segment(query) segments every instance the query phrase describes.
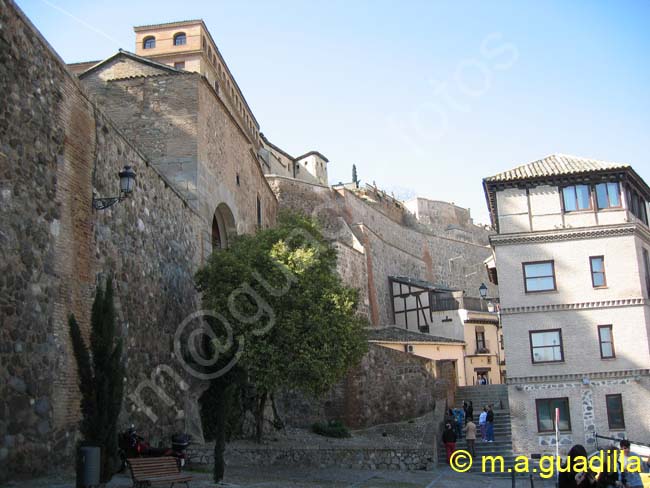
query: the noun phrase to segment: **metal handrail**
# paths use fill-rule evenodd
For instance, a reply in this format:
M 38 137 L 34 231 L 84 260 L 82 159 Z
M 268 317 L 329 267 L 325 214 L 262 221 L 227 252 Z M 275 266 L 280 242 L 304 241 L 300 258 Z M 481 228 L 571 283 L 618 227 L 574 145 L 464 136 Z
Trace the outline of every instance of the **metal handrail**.
M 602 439 L 605 439 L 614 441 L 619 442 L 623 439 L 619 438 L 615 438 L 607 436 L 603 436 L 596 433 L 594 436 L 597 440 L 598 438 Z M 646 447 L 650 447 L 650 444 L 647 443 L 634 441 L 627 438 L 624 440 L 628 440 L 631 444 L 634 444 Z M 598 444 L 596 439 L 596 449 L 598 449 Z

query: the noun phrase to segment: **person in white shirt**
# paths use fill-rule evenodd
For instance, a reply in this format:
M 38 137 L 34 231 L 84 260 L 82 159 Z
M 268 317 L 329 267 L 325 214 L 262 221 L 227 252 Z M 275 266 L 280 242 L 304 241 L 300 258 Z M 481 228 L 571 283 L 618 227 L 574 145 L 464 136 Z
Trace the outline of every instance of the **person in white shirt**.
M 479 426 L 481 434 L 482 440 L 483 441 L 485 442 L 487 440 L 486 433 L 487 410 L 485 406 L 479 417 Z

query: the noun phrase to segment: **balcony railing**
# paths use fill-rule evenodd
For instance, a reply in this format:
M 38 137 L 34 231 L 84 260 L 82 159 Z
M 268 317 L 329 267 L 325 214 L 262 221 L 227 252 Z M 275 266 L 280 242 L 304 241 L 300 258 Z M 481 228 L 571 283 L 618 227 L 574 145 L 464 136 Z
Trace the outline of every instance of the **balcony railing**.
M 461 297 L 455 298 L 453 297 L 437 298 L 433 295 L 431 303 L 431 309 L 434 311 L 442 311 L 463 309 L 472 311 L 491 312 L 496 312 L 499 304 L 499 300 L 495 298 L 487 299 L 483 299 L 475 297 Z

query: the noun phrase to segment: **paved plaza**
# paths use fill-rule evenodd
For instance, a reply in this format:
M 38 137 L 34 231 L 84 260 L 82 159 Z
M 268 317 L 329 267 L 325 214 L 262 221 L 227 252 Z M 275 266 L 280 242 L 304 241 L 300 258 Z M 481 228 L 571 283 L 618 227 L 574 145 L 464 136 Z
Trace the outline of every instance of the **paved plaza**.
M 457 473 L 446 467 L 431 472 L 375 471 L 331 468 L 321 469 L 312 469 L 296 467 L 229 467 L 223 483 L 216 485 L 212 482 L 210 472 L 194 472 L 195 480 L 189 486 L 196 488 L 218 487 L 227 488 L 471 488 L 479 486 L 489 488 L 512 488 L 512 479 L 487 475 Z M 7 486 L 14 488 L 74 488 L 74 474 L 63 475 L 43 478 L 22 482 L 12 482 Z M 124 488 L 132 486 L 130 476 L 118 475 L 109 483 L 108 488 Z M 516 479 L 516 488 L 531 488 L 529 478 L 521 477 Z M 551 488 L 554 483 L 537 478 L 534 483 L 534 488 Z

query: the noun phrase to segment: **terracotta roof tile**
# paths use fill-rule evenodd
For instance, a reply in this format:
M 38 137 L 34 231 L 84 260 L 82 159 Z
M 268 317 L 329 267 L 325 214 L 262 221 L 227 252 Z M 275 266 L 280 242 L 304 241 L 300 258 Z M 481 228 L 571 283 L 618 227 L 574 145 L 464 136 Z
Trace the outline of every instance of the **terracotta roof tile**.
M 484 179 L 488 182 L 513 181 L 533 178 L 576 174 L 594 171 L 598 171 L 629 168 L 630 166 L 626 164 L 610 162 L 561 154 L 553 154 L 539 160 L 516 167 L 512 169 Z
M 412 331 L 396 326 L 389 326 L 380 328 L 372 327 L 367 329 L 368 340 L 379 342 L 423 342 L 464 344 L 464 341 L 460 340 L 443 337 Z

